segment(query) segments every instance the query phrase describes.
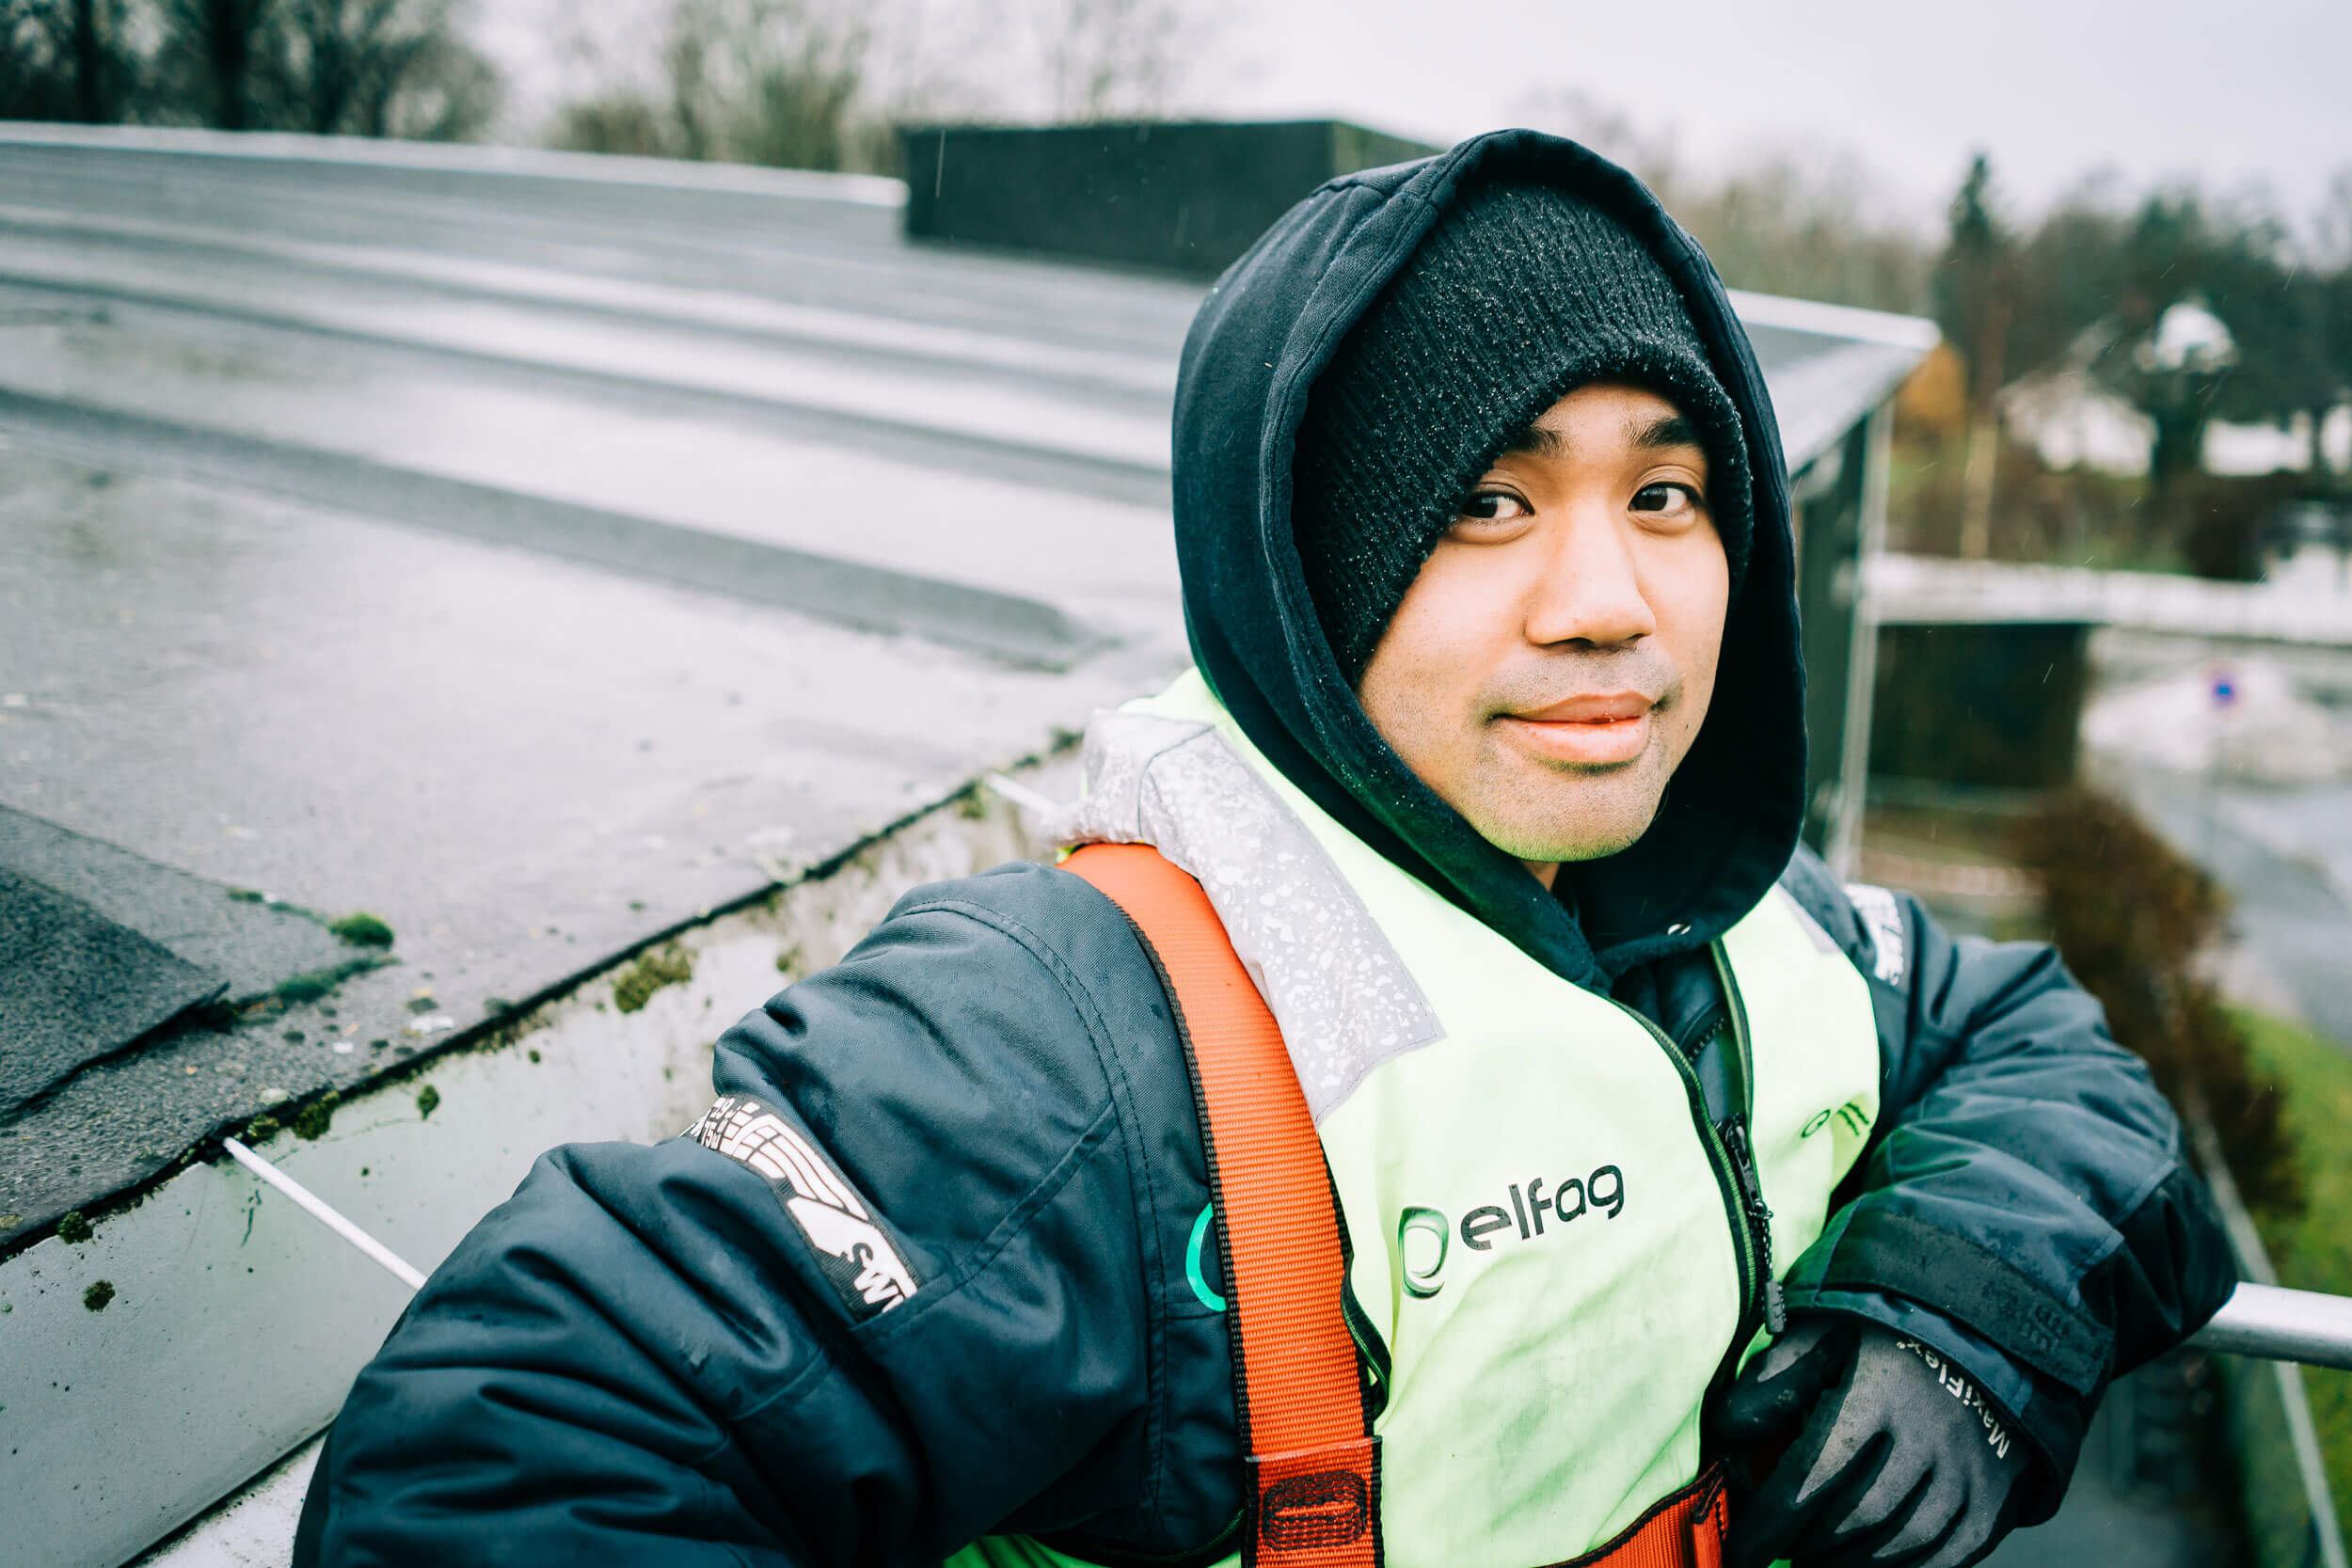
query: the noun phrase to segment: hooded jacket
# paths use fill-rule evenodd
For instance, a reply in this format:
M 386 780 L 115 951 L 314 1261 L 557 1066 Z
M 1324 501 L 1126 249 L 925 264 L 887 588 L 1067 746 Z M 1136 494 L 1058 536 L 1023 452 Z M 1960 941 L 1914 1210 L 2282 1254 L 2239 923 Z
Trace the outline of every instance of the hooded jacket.
M 1866 976 L 1879 1030 L 1881 1117 L 1820 1239 L 1783 1272 L 1790 1308 L 1857 1315 L 1930 1342 L 1975 1378 L 2037 1450 L 2027 1522 L 2054 1510 L 2106 1384 L 2201 1326 L 2232 1289 L 2227 1245 L 2162 1098 L 2046 946 L 1953 942 L 1907 896 L 1839 886 L 1797 842 L 1804 773 L 1803 699 L 1786 476 L 1772 412 L 1748 343 L 1706 259 L 1633 178 L 1570 142 L 1504 132 L 1424 161 L 1332 181 L 1280 220 L 1215 287 L 1186 342 L 1175 407 L 1175 508 L 1187 623 L 1200 670 L 1256 750 L 1346 830 L 1569 982 L 1626 1001 L 1694 1059 L 1724 1017 L 1706 948 L 1780 883 Z M 697 1138 L 555 1149 L 436 1272 L 356 1385 L 317 1466 L 295 1562 L 932 1563 L 983 1536 L 1028 1535 L 1097 1563 L 1206 1564 L 1232 1550 L 1243 1492 L 1226 1328 L 1186 1273 L 1209 1188 L 1184 1050 L 1154 964 L 1116 906 L 1066 871 L 1025 864 L 912 892 L 841 963 L 778 994 L 720 1039 L 713 1076 L 723 1101 Z M 1651 248 L 1680 290 L 1748 436 L 1755 535 L 1708 717 L 1645 837 L 1549 893 L 1424 786 L 1372 730 L 1322 637 L 1290 531 L 1292 445 L 1314 374 L 1468 177 L 1506 169 L 1603 203 Z M 828 1235 L 854 1225 L 859 1269 Z

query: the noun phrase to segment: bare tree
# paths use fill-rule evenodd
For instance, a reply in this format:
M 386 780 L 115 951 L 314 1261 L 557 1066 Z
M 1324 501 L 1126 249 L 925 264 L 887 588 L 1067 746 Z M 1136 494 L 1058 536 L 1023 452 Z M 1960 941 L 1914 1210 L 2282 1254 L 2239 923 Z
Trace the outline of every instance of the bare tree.
M 681 155 L 830 170 L 843 167 L 850 116 L 860 92 L 870 29 L 860 14 L 818 0 L 675 0 L 662 54 Z
M 0 0 L 0 119 L 40 120 L 73 119 L 73 65 L 71 49 L 63 48 L 57 6 L 51 0 Z
M 868 16 L 844 0 L 671 0 L 658 48 L 659 87 L 618 82 L 559 111 L 556 143 L 583 150 L 632 152 L 826 169 L 866 166 L 872 139 L 864 135 L 866 70 L 874 32 Z
M 1094 121 L 1120 118 L 1146 118 L 1164 113 L 1196 63 L 1204 32 L 1201 10 L 1176 0 L 1050 0 L 1041 13 L 1044 74 L 1054 114 L 1065 120 Z
M 1931 256 L 1922 236 L 1880 215 L 1887 208 L 1869 169 L 1836 150 L 1770 151 L 1717 177 L 1696 172 L 1685 163 L 1671 135 L 1647 131 L 1621 109 L 1572 88 L 1538 94 L 1521 102 L 1518 114 L 1525 123 L 1569 135 L 1626 166 L 1650 186 L 1669 212 L 1700 241 L 1726 282 L 1732 287 L 1883 309 L 1913 311 L 1925 305 Z
M 1876 215 L 1883 207 L 1870 172 L 1848 157 L 1781 153 L 1766 156 L 1713 184 L 1684 179 L 1666 199 L 1670 211 L 1700 241 L 1733 287 L 1896 311 L 1914 311 L 1925 304 L 1931 254 L 1918 236 Z
M 1009 47 L 1016 30 L 1009 27 L 1003 4 L 973 5 L 964 0 L 891 0 L 871 9 L 872 33 L 865 58 L 864 116 L 886 130 L 889 125 L 913 121 L 1006 119 L 1013 113 L 1025 80 L 1033 75 Z
M 157 110 L 161 119 L 187 119 L 230 131 L 275 128 L 283 87 L 278 0 L 157 0 L 164 40 L 159 50 Z
M 612 24 L 580 28 L 572 52 L 591 71 L 588 89 L 559 107 L 549 139 L 571 149 L 874 172 L 897 172 L 894 124 L 951 119 L 1046 118 L 1083 120 L 1165 114 L 1222 26 L 1216 0 L 666 0 L 658 37 L 616 52 Z
M 87 123 L 99 123 L 113 118 L 108 103 L 108 40 L 101 21 L 101 8 L 97 0 L 71 0 L 65 10 L 71 19 L 70 39 L 74 70 L 76 117 Z M 119 27 L 119 7 L 106 8 L 117 11 L 116 21 Z
M 862 31 L 826 34 L 808 28 L 792 40 L 794 46 L 748 64 L 732 135 L 732 150 L 744 161 L 775 166 L 837 169 L 847 166 L 853 114 L 861 85 L 861 60 L 866 41 Z
M 659 106 L 644 93 L 619 87 L 563 103 L 548 136 L 551 145 L 569 150 L 631 156 L 678 156 L 669 138 L 669 126 Z
M 495 103 L 495 94 L 484 95 L 487 67 L 454 40 L 447 0 L 281 0 L 286 53 L 287 116 L 297 128 L 318 134 L 391 135 L 405 91 L 436 86 L 438 110 L 420 117 L 424 129 L 446 139 L 479 128 Z
M 129 43 L 125 0 L 0 0 L 0 119 L 113 122 L 123 119 L 137 87 L 138 58 Z
M 486 135 L 497 119 L 505 96 L 505 81 L 487 57 L 450 29 L 425 36 L 408 55 L 405 69 L 396 76 L 379 73 L 358 100 L 355 131 L 361 135 L 416 140 L 473 141 Z
M 494 69 L 457 32 L 453 0 L 156 0 L 162 36 L 148 112 L 160 120 L 191 120 L 230 130 L 291 130 L 316 134 L 464 139 L 480 134 L 495 116 L 501 84 Z

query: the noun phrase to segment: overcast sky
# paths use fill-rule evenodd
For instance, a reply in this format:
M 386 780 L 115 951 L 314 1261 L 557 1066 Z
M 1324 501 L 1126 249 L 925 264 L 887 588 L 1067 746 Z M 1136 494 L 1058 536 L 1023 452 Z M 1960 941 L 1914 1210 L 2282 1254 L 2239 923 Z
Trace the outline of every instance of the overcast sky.
M 1437 143 L 1512 120 L 1533 92 L 1565 87 L 1603 99 L 1646 127 L 1674 127 L 1693 161 L 1725 162 L 1758 145 L 1849 147 L 1884 176 L 1889 196 L 1932 220 L 1977 147 L 1990 151 L 2004 183 L 2022 205 L 2042 204 L 2097 166 L 2116 167 L 2134 189 L 2160 177 L 2190 172 L 2222 186 L 2265 182 L 2297 221 L 2316 208 L 2334 171 L 2352 167 L 2352 0 L 1672 0 L 1649 4 L 1583 0 L 1263 0 L 1231 6 L 1225 54 L 1236 69 L 1196 86 L 1206 103 L 1226 112 L 1279 116 L 1330 113 Z
M 1225 19 L 1184 95 L 1185 108 L 1226 116 L 1278 118 L 1333 115 L 1436 143 L 1524 119 L 1535 95 L 1566 89 L 1610 104 L 1652 134 L 1671 129 L 1687 162 L 1719 166 L 1759 150 L 1840 148 L 1874 169 L 1902 218 L 1934 226 L 1974 148 L 1990 150 L 2006 193 L 2029 214 L 2098 166 L 2115 168 L 2133 192 L 2160 178 L 2191 173 L 2222 189 L 2264 182 L 2298 224 L 2317 208 L 2334 172 L 2352 167 L 2352 0 L 1177 0 Z M 511 76 L 517 135 L 534 135 L 568 77 L 558 40 L 587 30 L 650 64 L 665 0 L 474 0 L 477 35 Z M 940 49 L 1006 71 L 988 35 L 1030 33 L 1060 0 L 832 0 L 855 15 L 876 6 Z

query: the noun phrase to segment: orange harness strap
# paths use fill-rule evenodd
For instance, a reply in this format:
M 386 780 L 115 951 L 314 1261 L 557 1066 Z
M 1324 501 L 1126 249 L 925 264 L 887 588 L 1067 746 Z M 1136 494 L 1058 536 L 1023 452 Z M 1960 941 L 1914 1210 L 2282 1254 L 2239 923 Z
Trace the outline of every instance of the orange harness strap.
M 1665 1497 L 1609 1543 L 1555 1568 L 1721 1568 L 1728 1518 L 1724 1466 L 1720 1463 L 1710 1466 L 1690 1484 Z
M 1241 1559 L 1252 1568 L 1375 1568 L 1381 1561 L 1379 1448 L 1362 1394 L 1357 1351 L 1343 1317 L 1344 1259 L 1339 1216 L 1317 1133 L 1278 1027 L 1200 884 L 1148 846 L 1096 844 L 1078 848 L 1063 863 L 1123 909 L 1166 975 L 1192 1075 L 1220 1229 L 1240 1429 L 1251 1489 Z M 1565 1568 L 1720 1568 L 1726 1509 L 1719 1471 L 1713 1470 L 1661 1502 L 1619 1537 Z
M 1063 863 L 1119 904 L 1145 937 L 1168 980 L 1187 1050 L 1221 1230 L 1242 1439 L 1252 1492 L 1242 1561 L 1263 1568 L 1374 1568 L 1380 1560 L 1378 1455 L 1362 1398 L 1356 1350 L 1343 1316 L 1343 1264 L 1338 1220 L 1320 1143 L 1279 1031 L 1199 884 L 1148 846 L 1097 845 L 1079 849 Z

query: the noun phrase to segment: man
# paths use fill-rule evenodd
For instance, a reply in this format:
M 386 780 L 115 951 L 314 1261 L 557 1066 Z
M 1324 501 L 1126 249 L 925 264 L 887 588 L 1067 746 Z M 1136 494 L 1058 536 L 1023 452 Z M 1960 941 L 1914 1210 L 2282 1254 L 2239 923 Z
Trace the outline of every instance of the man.
M 1906 897 L 1838 887 L 1797 844 L 1804 765 L 1787 486 L 1772 412 L 1745 339 L 1704 258 L 1632 178 L 1566 142 L 1512 132 L 1327 186 L 1292 212 L 1212 291 L 1187 342 L 1176 410 L 1175 515 L 1197 673 L 1094 724 L 1070 839 L 1145 843 L 1199 879 L 1279 1024 L 1330 1174 L 1365 1412 L 1380 1443 L 1379 1545 L 1393 1562 L 1535 1568 L 1610 1544 L 1728 1454 L 1741 1461 L 1728 1559 L 1959 1566 L 2056 1506 L 2104 1386 L 2201 1324 L 2231 1289 L 2225 1245 L 2164 1103 L 2046 948 L 1953 943 Z M 787 990 L 719 1042 L 714 1113 L 680 1140 L 558 1149 L 444 1263 L 357 1386 L 318 1467 L 297 1561 L 1207 1563 L 1272 1550 L 1251 1521 L 1211 1176 L 1168 990 L 1122 911 L 1071 871 L 1025 865 L 912 893 L 841 965 Z

